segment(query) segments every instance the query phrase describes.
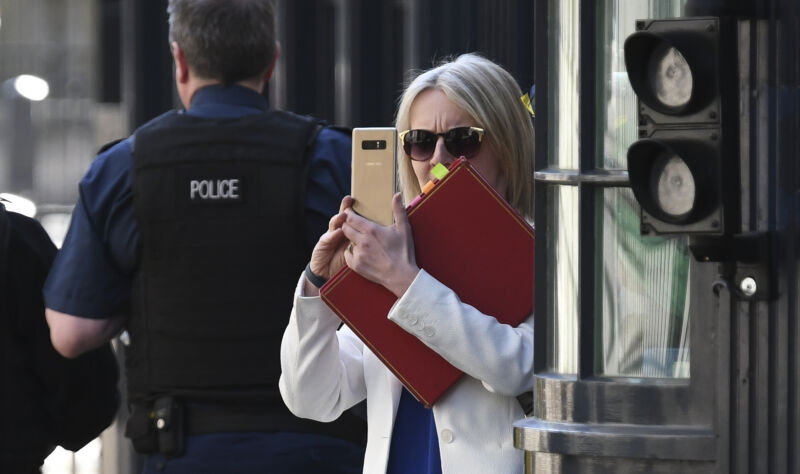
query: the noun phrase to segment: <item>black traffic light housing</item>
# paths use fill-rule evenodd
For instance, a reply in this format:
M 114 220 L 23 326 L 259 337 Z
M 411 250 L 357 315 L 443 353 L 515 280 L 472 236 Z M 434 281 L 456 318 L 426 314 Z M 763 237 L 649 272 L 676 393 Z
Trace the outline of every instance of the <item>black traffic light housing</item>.
M 707 244 L 709 238 L 725 238 L 740 231 L 738 117 L 738 74 L 735 25 L 716 17 L 692 17 L 672 19 L 636 21 L 636 31 L 625 40 L 625 62 L 630 82 L 637 96 L 639 140 L 628 149 L 628 170 L 632 190 L 641 207 L 641 233 L 666 234 L 689 234 L 695 240 L 701 239 Z

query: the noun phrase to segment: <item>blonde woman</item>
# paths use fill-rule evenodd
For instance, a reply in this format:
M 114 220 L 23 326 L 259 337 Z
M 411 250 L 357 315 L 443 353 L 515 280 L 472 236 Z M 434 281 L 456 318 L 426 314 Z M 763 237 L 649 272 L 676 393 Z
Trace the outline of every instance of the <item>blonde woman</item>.
M 364 473 L 515 473 L 523 471 L 523 452 L 514 448 L 512 422 L 525 416 L 515 396 L 530 391 L 533 372 L 533 328 L 532 315 L 517 327 L 504 325 L 460 301 L 457 294 L 417 266 L 411 230 L 399 193 L 393 199 L 395 225 L 385 228 L 351 212 L 352 200 L 347 196 L 315 248 L 307 271 L 299 281 L 290 320 L 282 341 L 280 391 L 287 406 L 296 415 L 323 421 L 335 420 L 344 410 L 367 398 L 368 434 Z M 395 123 L 400 133 L 400 180 L 403 199 L 408 203 L 431 177 L 431 170 L 438 162 L 447 165 L 464 155 L 499 193 L 525 217 L 531 219 L 533 199 L 533 133 L 531 121 L 519 97 L 521 92 L 513 78 L 498 65 L 476 54 L 466 54 L 418 75 L 409 85 L 401 98 Z M 399 298 L 387 317 L 414 335 L 408 315 L 424 321 L 434 330 L 418 338 L 466 374 L 428 410 L 418 403 L 386 367 L 346 326 L 339 329 L 341 321 L 320 299 L 317 286 L 344 265 L 393 292 Z

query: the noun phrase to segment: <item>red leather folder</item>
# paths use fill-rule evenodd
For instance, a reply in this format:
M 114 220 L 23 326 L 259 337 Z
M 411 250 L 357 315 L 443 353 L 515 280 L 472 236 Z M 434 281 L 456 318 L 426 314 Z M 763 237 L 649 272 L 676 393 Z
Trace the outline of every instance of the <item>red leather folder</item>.
M 503 323 L 515 326 L 522 322 L 532 311 L 534 300 L 534 230 L 483 178 L 465 159 L 459 159 L 451 165 L 449 173 L 407 208 L 415 244 L 417 264 L 456 293 L 462 301 Z M 429 407 L 464 374 L 422 342 L 386 317 L 397 298 L 385 288 L 364 278 L 345 266 L 320 289 L 322 299 L 382 361 L 417 399 Z

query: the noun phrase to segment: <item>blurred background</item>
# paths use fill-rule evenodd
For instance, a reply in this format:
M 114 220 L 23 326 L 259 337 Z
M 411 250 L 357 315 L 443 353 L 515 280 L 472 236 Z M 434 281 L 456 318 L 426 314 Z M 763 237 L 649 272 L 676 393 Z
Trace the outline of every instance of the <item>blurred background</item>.
M 129 135 L 137 126 L 177 105 L 167 38 L 166 0 L 0 0 L 0 194 L 11 202 L 7 207 L 38 218 L 57 245 L 61 245 L 77 195 L 77 184 L 99 148 L 106 142 Z M 273 107 L 312 114 L 342 126 L 391 126 L 398 96 L 411 70 L 424 69 L 450 55 L 476 50 L 507 68 L 519 82 L 521 91 L 529 91 L 534 79 L 534 0 L 274 0 L 278 18 L 278 33 L 282 51 L 274 77 L 266 92 Z M 116 422 L 103 436 L 76 454 L 59 449 L 46 461 L 44 473 L 138 473 L 138 461 Z
M 167 40 L 166 0 L 71 0 L 67 2 L 47 0 L 0 0 L 0 163 L 0 192 L 21 196 L 35 202 L 37 216 L 59 244 L 69 220 L 65 217 L 77 198 L 77 183 L 98 148 L 108 141 L 128 135 L 136 127 L 177 104 L 172 77 L 172 65 Z M 533 0 L 275 0 L 282 54 L 268 92 L 272 107 L 312 114 L 344 127 L 391 125 L 397 98 L 410 71 L 430 67 L 434 62 L 452 54 L 479 51 L 509 69 L 525 91 L 533 85 Z

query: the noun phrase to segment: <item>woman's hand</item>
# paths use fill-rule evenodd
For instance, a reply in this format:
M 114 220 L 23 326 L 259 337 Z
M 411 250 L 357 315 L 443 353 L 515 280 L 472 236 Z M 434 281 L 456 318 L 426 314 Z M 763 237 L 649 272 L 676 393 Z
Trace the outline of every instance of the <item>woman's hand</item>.
M 345 263 L 344 253 L 348 242 L 342 231 L 342 225 L 347 217 L 346 210 L 352 207 L 353 199 L 349 195 L 343 198 L 340 206 L 339 213 L 330 218 L 328 230 L 322 235 L 312 251 L 310 262 L 311 271 L 315 274 L 328 279 L 334 275 Z M 319 295 L 319 289 L 306 279 L 304 286 L 304 295 L 309 296 Z
M 344 255 L 347 265 L 362 276 L 385 287 L 400 298 L 413 281 L 420 269 L 416 264 L 413 237 L 406 213 L 398 193 L 393 196 L 392 204 L 395 223 L 389 227 L 385 227 L 363 218 L 350 209 L 345 209 L 346 219 L 341 226 L 344 235 L 351 243 Z

